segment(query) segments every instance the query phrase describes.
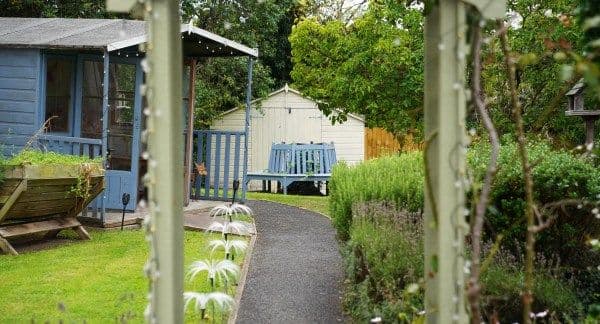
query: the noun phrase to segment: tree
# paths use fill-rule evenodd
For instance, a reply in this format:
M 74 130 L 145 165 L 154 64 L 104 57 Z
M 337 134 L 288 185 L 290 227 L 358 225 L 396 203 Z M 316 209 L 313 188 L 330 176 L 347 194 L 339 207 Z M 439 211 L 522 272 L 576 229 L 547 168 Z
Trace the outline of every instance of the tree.
M 564 114 L 566 99 L 564 95 L 578 79 L 575 75 L 567 74 L 562 62 L 555 60 L 555 54 L 566 51 L 581 52 L 582 48 L 581 30 L 577 21 L 572 15 L 578 5 L 578 0 L 558 0 L 554 1 L 534 0 L 514 0 L 507 2 L 512 14 L 515 18 L 508 31 L 508 41 L 511 45 L 511 54 L 517 61 L 517 91 L 523 107 L 523 117 L 526 131 L 530 133 L 543 134 L 550 138 L 559 146 L 571 146 L 583 136 L 581 124 Z M 485 92 L 489 94 L 489 105 L 494 122 L 501 134 L 514 133 L 514 123 L 508 90 L 508 84 L 502 62 L 500 46 L 497 39 L 493 37 L 493 43 L 489 44 L 483 54 L 484 60 L 483 80 Z M 476 114 L 470 114 L 471 122 L 476 122 L 478 118 Z
M 287 38 L 293 23 L 300 11 L 301 5 L 294 0 L 275 1 L 271 0 L 258 1 L 252 0 L 184 0 L 180 3 L 184 23 L 190 21 L 197 26 L 241 43 L 250 47 L 258 48 L 260 57 L 254 66 L 253 97 L 262 97 L 272 90 L 290 81 L 289 73 L 291 69 L 290 48 Z M 244 104 L 246 79 L 246 58 L 232 59 L 210 58 L 199 61 L 197 73 L 196 110 L 197 114 L 196 123 L 197 127 L 207 127 L 222 112 Z
M 365 14 L 349 23 L 339 20 L 332 20 L 321 22 L 315 17 L 303 19 L 293 28 L 291 36 L 293 69 L 291 73 L 295 85 L 307 95 L 320 101 L 319 108 L 335 122 L 344 121 L 349 113 L 360 114 L 366 117 L 367 125 L 382 127 L 398 135 L 408 132 L 420 132 L 421 124 L 423 88 L 423 46 L 422 15 L 419 9 L 392 1 L 388 3 L 371 1 Z
M 75 18 L 126 18 L 128 15 L 107 12 L 105 6 L 106 0 L 15 0 L 0 1 L 0 11 L 3 16 L 18 17 L 46 17 L 50 18 L 54 17 Z

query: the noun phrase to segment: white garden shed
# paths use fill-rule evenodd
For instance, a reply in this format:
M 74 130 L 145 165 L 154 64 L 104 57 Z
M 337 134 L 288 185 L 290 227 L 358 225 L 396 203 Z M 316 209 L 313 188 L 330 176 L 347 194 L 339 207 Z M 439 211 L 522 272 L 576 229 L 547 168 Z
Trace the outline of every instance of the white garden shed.
M 261 171 L 267 169 L 270 151 L 272 143 L 319 143 L 323 142 L 334 144 L 338 161 L 344 161 L 349 164 L 354 164 L 364 160 L 365 123 L 362 117 L 350 114 L 345 123 L 332 125 L 331 120 L 319 110 L 317 102 L 304 96 L 298 91 L 291 88 L 286 83 L 284 87 L 271 93 L 267 97 L 259 99 L 253 101 L 250 116 L 249 134 L 248 167 L 249 172 Z M 224 112 L 211 126 L 211 130 L 236 131 L 244 131 L 245 110 L 241 107 Z M 259 189 L 260 183 L 250 183 L 250 189 Z

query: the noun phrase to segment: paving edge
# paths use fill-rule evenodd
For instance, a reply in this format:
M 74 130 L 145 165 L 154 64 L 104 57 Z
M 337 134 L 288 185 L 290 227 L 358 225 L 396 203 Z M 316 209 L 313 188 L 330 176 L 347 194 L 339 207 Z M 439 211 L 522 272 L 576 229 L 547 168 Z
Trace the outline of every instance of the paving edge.
M 227 322 L 229 324 L 235 324 L 240 306 L 241 300 L 245 285 L 247 275 L 249 270 L 250 262 L 252 258 L 253 251 L 256 241 L 258 237 L 258 233 L 251 236 L 246 255 L 236 290 L 235 295 L 235 304 Z

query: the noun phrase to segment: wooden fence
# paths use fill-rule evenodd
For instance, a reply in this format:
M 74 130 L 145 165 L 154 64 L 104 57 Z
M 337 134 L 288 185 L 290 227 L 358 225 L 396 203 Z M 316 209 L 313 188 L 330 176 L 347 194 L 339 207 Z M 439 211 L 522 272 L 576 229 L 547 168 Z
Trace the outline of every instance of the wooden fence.
M 399 142 L 394 135 L 382 128 L 366 128 L 365 133 L 365 159 L 370 159 L 394 153 L 421 150 L 422 148 L 422 143 L 416 143 L 411 135 L 406 136 L 403 141 L 403 143 Z

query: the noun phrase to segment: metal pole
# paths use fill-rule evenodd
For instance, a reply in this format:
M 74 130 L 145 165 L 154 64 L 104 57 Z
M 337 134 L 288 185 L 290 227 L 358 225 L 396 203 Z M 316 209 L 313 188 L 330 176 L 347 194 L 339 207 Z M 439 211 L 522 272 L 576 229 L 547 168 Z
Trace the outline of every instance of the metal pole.
M 425 207 L 425 274 L 426 282 L 425 309 L 428 323 L 467 323 L 464 295 L 464 263 L 463 246 L 464 236 L 468 229 L 464 218 L 465 202 L 465 109 L 464 80 L 466 26 L 464 5 L 458 0 L 446 0 L 434 5 L 426 18 L 425 31 L 425 109 L 426 159 L 427 177 Z
M 247 181 L 246 181 L 248 166 L 248 153 L 249 137 L 250 115 L 252 92 L 253 63 L 252 57 L 248 56 L 248 79 L 246 93 L 246 101 L 245 120 L 244 153 L 242 190 L 242 194 L 241 201 L 245 201 L 246 197 L 247 187 Z
M 183 157 L 181 153 L 184 148 L 181 138 L 183 131 L 182 88 L 182 45 L 178 12 L 178 1 L 166 0 L 146 1 L 149 41 L 147 46 L 148 60 L 145 67 L 149 84 L 147 129 L 149 154 L 147 183 L 152 224 L 150 228 L 153 242 L 155 271 L 151 274 L 152 286 L 151 306 L 149 317 L 151 322 L 162 323 L 183 323 L 183 211 Z

